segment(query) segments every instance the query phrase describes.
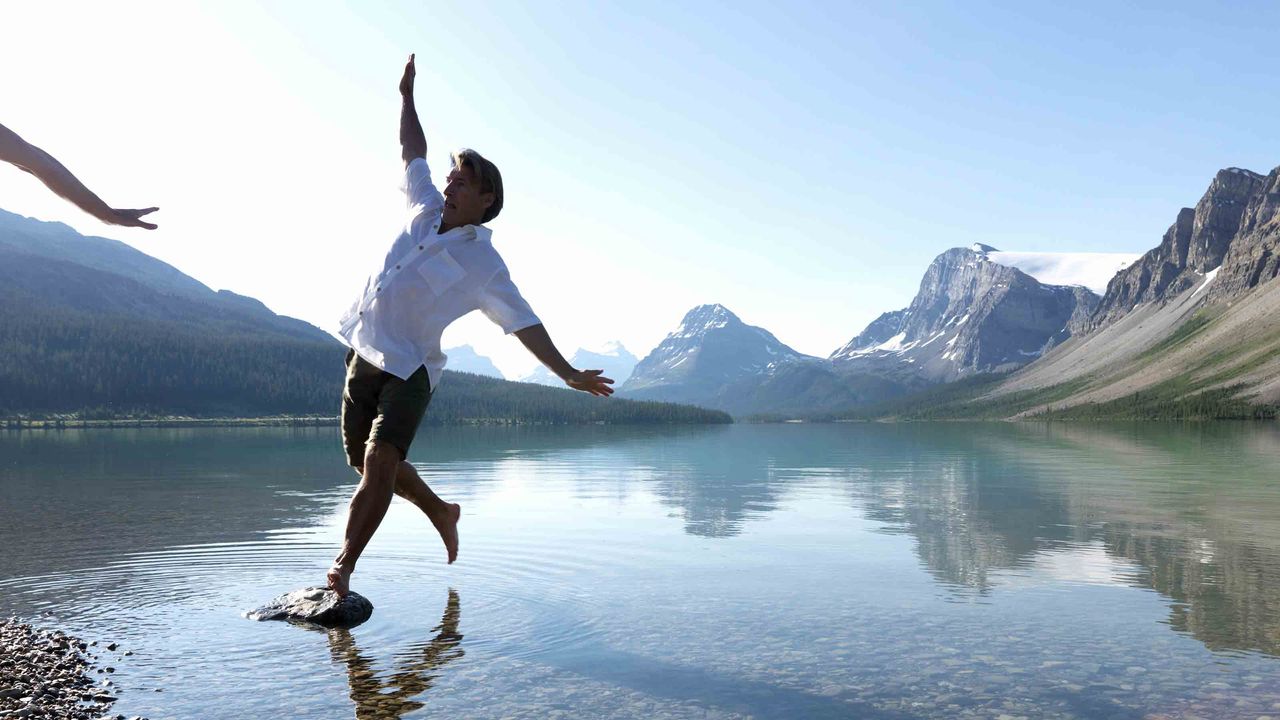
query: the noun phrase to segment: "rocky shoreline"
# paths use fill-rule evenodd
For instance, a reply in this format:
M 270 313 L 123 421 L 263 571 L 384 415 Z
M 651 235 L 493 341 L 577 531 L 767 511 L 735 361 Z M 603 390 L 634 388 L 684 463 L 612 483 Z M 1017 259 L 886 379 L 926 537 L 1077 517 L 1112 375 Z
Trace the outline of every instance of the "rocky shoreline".
M 39 629 L 14 618 L 0 619 L 0 719 L 19 718 L 53 718 L 77 720 L 124 720 L 126 716 L 109 714 L 110 708 L 118 700 L 113 681 L 108 676 L 116 670 L 110 666 L 98 666 L 98 657 L 91 648 L 97 648 L 97 642 L 88 643 L 59 631 Z M 116 652 L 117 646 L 113 642 L 104 649 Z M 102 674 L 104 678 L 95 684 L 94 674 Z M 131 720 L 146 720 L 138 717 Z

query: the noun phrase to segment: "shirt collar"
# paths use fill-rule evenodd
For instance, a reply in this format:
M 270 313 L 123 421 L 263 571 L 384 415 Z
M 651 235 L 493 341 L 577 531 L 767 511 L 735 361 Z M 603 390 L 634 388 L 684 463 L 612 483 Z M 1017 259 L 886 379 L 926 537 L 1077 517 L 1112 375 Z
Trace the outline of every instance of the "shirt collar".
M 473 235 L 472 239 L 483 242 L 491 243 L 492 230 L 483 225 L 470 224 L 451 229 L 449 232 L 451 233 L 457 230 L 470 230 Z M 441 218 L 437 217 L 434 224 L 437 230 L 442 221 Z

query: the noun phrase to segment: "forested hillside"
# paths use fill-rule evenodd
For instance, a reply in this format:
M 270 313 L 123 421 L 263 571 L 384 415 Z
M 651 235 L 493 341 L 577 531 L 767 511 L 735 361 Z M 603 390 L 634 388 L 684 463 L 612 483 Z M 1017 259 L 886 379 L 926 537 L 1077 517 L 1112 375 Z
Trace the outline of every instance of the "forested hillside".
M 212 290 L 163 263 L 116 241 L 81 236 L 65 226 L 0 213 L 0 417 L 108 419 L 132 417 L 256 417 L 290 415 L 336 416 L 339 412 L 345 348 L 326 333 L 301 321 L 277 315 L 252 298 Z M 428 423 L 503 422 L 574 423 L 594 422 L 623 423 L 729 422 L 728 415 L 687 406 L 594 398 L 584 393 L 447 372 L 432 402 Z

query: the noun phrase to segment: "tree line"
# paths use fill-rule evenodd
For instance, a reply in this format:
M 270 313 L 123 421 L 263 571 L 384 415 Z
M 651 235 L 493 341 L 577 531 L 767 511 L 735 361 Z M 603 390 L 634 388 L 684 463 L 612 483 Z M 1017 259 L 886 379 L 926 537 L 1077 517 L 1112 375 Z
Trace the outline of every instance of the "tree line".
M 335 415 L 339 414 L 345 349 L 338 343 L 295 338 L 268 331 L 256 331 L 239 323 L 197 325 L 111 314 L 92 314 L 54 305 L 0 302 L 0 417 L 46 417 L 58 415 L 89 419 L 174 416 L 211 417 L 258 417 L 280 415 Z M 447 371 L 425 421 L 434 424 L 483 423 L 706 423 L 731 421 L 725 413 L 674 404 L 593 398 L 571 391 Z

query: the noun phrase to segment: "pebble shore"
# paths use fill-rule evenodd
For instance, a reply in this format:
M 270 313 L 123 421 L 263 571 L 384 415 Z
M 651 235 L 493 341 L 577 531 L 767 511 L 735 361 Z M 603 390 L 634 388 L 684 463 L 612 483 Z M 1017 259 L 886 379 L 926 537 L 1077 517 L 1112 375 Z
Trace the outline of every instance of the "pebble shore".
M 89 643 L 55 630 L 42 630 L 12 618 L 0 620 L 0 720 L 14 718 L 92 720 L 126 720 L 125 716 L 110 714 L 110 708 L 117 699 L 113 681 L 108 678 L 116 668 L 97 664 L 94 653 L 97 643 Z M 113 642 L 105 650 L 116 651 L 117 647 Z M 94 675 L 105 676 L 95 684 Z M 138 717 L 131 720 L 146 720 Z

